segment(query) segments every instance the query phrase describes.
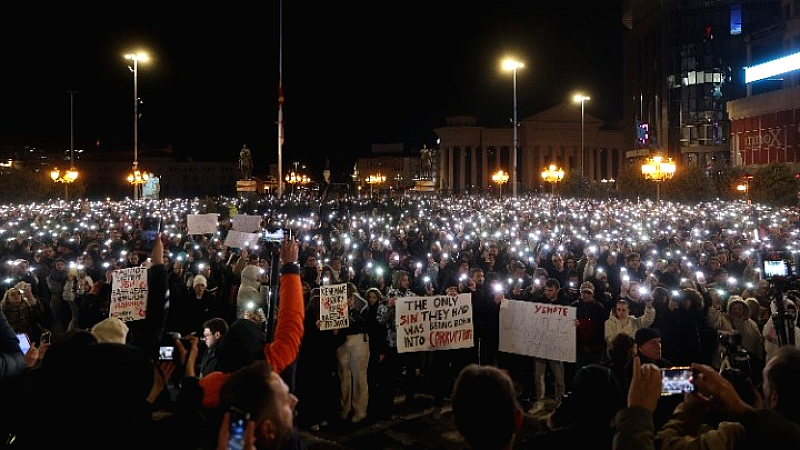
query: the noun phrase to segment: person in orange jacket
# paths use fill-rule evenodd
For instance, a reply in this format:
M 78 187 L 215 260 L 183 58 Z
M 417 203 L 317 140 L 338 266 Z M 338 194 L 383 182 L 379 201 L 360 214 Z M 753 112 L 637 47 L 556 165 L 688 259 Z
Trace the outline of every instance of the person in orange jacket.
M 297 242 L 288 233 L 280 248 L 280 259 L 282 263 L 279 292 L 280 304 L 274 336 L 272 342 L 264 342 L 264 335 L 255 323 L 247 319 L 238 319 L 232 323 L 229 331 L 219 344 L 217 352 L 220 363 L 220 370 L 204 376 L 199 382 L 204 391 L 203 408 L 212 416 L 216 416 L 212 411 L 218 410 L 220 389 L 232 372 L 260 360 L 266 360 L 278 375 L 296 360 L 304 330 L 304 319 L 305 309 L 300 277 L 300 269 L 297 263 L 299 250 Z M 210 429 L 214 433 L 213 442 L 216 442 L 216 427 L 210 419 Z M 219 420 L 225 412 L 219 412 Z

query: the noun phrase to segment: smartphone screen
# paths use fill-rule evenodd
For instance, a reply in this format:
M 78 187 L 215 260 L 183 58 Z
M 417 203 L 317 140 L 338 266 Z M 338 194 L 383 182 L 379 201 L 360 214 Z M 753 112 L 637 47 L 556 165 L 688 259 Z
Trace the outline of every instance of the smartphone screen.
M 142 250 L 152 250 L 153 244 L 158 237 L 160 230 L 160 217 L 144 217 L 142 221 L 141 246 Z
M 165 361 L 169 361 L 174 359 L 174 355 L 175 347 L 171 346 L 160 346 L 159 353 L 159 360 Z
M 244 438 L 246 425 L 249 418 L 249 414 L 232 406 L 229 410 L 229 435 L 228 450 L 240 450 L 244 449 Z
M 670 368 L 661 368 L 662 376 L 662 390 L 661 395 L 666 396 L 683 394 L 693 392 L 694 388 L 693 381 L 693 370 L 689 367 L 670 367 Z
M 27 353 L 31 346 L 30 340 L 26 333 L 17 333 L 17 338 L 19 342 L 20 348 L 23 353 L 24 354 L 28 354 Z

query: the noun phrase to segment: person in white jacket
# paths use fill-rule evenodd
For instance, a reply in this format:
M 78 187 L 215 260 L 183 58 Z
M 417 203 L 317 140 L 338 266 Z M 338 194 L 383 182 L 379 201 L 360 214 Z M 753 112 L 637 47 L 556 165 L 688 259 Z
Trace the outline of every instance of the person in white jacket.
M 604 335 L 606 340 L 609 345 L 618 334 L 623 333 L 633 337 L 638 329 L 649 327 L 653 322 L 657 313 L 652 305 L 652 298 L 648 298 L 645 302 L 644 314 L 640 317 L 630 315 L 630 305 L 628 301 L 624 299 L 619 299 L 616 303 L 614 308 L 610 313 L 604 324 Z
M 259 308 L 263 308 L 262 299 L 260 291 L 261 284 L 260 281 L 260 267 L 253 265 L 247 265 L 242 270 L 240 277 L 240 285 L 237 293 L 236 306 L 236 319 L 245 318 L 245 312 L 249 310 L 254 311 Z

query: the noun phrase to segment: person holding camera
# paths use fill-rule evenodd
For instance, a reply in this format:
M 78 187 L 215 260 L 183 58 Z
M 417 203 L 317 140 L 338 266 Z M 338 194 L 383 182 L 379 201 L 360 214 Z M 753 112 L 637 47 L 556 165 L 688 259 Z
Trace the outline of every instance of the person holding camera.
M 652 415 L 661 399 L 661 374 L 657 367 L 651 364 L 642 364 L 638 357 L 634 358 L 633 376 L 628 393 L 627 408 L 620 410 L 615 418 L 617 426 L 614 439 L 613 450 L 668 448 L 672 449 L 705 448 L 757 448 L 782 447 L 790 443 L 800 442 L 800 394 L 796 381 L 800 375 L 800 349 L 790 346 L 782 346 L 767 363 L 763 371 L 764 382 L 761 395 L 751 382 L 750 387 L 756 398 L 752 403 L 746 402 L 731 382 L 725 378 L 713 367 L 702 364 L 692 364 L 694 391 L 686 394 L 669 419 L 663 426 L 654 429 Z M 726 419 L 713 428 L 703 427 L 708 413 L 714 410 L 721 411 Z

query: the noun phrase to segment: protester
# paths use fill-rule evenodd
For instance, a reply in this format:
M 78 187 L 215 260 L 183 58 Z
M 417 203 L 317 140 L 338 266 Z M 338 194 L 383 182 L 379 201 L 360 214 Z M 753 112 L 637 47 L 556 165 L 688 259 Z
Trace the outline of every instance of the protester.
M 788 443 L 800 441 L 800 394 L 796 381 L 800 375 L 800 349 L 790 346 L 782 346 L 766 364 L 763 374 L 763 395 L 754 406 L 743 400 L 732 383 L 722 376 L 715 368 L 702 364 L 693 364 L 692 368 L 695 372 L 693 383 L 695 391 L 687 395 L 666 424 L 659 429 L 654 429 L 652 417 L 661 396 L 661 373 L 655 365 L 641 364 L 638 358 L 634 358 L 633 377 L 628 396 L 628 407 L 620 410 L 616 418 L 617 428 L 614 441 L 614 450 L 669 448 L 764 448 L 784 446 Z M 716 408 L 724 412 L 728 420 L 719 424 L 716 429 L 710 429 L 700 432 L 706 412 Z M 759 407 L 762 400 L 764 408 Z
M 12 379 L 22 374 L 25 370 L 27 366 L 24 356 L 20 349 L 20 344 L 14 331 L 9 324 L 5 315 L 1 310 L 0 313 L 0 383 L 6 380 Z
M 513 382 L 508 373 L 494 366 L 471 364 L 463 369 L 456 380 L 452 396 L 453 414 L 453 424 L 473 450 L 512 450 L 515 437 L 522 425 L 523 414 L 516 400 L 516 396 Z
M 286 449 L 300 450 L 307 448 L 293 424 L 295 410 L 299 399 L 291 393 L 286 383 L 272 368 L 268 361 L 258 361 L 242 368 L 231 374 L 224 383 L 220 392 L 220 405 L 225 412 L 220 425 L 216 441 L 216 449 L 229 449 L 231 410 L 233 408 L 246 414 L 246 424 L 243 435 L 243 449 L 275 450 Z

